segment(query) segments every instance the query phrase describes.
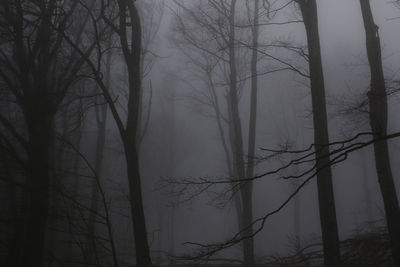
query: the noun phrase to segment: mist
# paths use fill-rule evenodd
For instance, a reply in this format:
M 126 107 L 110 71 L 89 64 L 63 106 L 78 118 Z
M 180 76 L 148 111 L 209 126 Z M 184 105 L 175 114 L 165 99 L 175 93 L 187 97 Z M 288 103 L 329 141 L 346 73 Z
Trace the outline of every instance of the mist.
M 190 0 L 65 0 L 15 1 L 3 0 L 0 4 L 0 195 L 0 260 L 1 266 L 33 267 L 52 266 L 227 266 L 319 266 L 334 267 L 357 266 L 400 266 L 400 164 L 399 79 L 400 45 L 400 3 L 396 1 L 366 0 Z

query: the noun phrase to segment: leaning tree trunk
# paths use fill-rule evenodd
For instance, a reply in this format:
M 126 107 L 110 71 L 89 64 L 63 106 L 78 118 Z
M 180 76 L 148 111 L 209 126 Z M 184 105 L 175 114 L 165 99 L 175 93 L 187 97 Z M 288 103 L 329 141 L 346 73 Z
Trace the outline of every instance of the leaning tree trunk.
M 314 129 L 314 138 L 316 159 L 317 179 L 318 195 L 320 219 L 323 243 L 324 259 L 325 267 L 337 267 L 341 266 L 340 248 L 337 223 L 333 188 L 328 146 L 329 140 L 327 117 L 324 82 L 322 63 L 319 39 L 317 9 L 317 5 L 315 0 L 298 0 L 306 30 L 309 56 L 309 65 L 311 88 L 313 117 Z
M 367 54 L 370 67 L 371 77 L 370 91 L 368 92 L 370 112 L 369 113 L 371 129 L 377 138 L 384 137 L 387 135 L 387 101 L 386 88 L 382 65 L 380 41 L 378 27 L 374 21 L 369 1 L 367 0 L 360 0 L 362 14 L 366 35 L 366 42 Z M 399 204 L 391 169 L 388 145 L 387 140 L 382 140 L 374 143 L 375 161 L 378 179 L 383 200 L 387 225 L 389 233 L 393 257 L 396 266 L 400 267 L 400 213 Z
M 139 169 L 139 162 L 137 142 L 138 130 L 141 82 L 141 38 L 142 34 L 139 14 L 134 2 L 123 0 L 118 1 L 120 12 L 120 27 L 119 36 L 128 71 L 129 87 L 128 107 L 126 128 L 124 132 L 120 132 L 123 140 L 126 159 L 129 188 L 130 203 L 135 242 L 136 256 L 136 262 L 138 267 L 147 267 L 152 266 L 148 242 L 143 202 L 141 183 L 141 179 Z M 130 27 L 130 39 L 129 43 L 127 31 Z M 131 20 L 128 26 L 127 18 L 127 14 Z

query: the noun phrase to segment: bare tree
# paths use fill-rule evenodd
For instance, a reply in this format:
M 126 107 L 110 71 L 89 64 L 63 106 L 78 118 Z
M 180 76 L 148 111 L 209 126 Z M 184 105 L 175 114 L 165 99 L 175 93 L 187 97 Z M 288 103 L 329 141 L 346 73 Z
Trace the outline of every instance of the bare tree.
M 88 236 L 86 242 L 85 254 L 87 254 L 87 257 L 91 257 L 92 251 L 96 245 L 90 242 L 90 238 L 95 235 L 96 231 L 95 226 L 96 213 L 98 209 L 99 195 L 100 194 L 98 186 L 101 182 L 101 176 L 103 164 L 105 143 L 106 143 L 106 135 L 107 115 L 108 111 L 106 103 L 96 103 L 94 109 L 95 107 L 95 112 L 97 131 L 95 154 L 95 158 L 94 169 L 96 173 L 96 179 L 93 179 L 91 187 L 91 202 L 90 207 L 94 212 L 90 213 L 90 217 L 88 220 Z M 112 53 L 110 50 L 107 54 L 105 63 L 106 67 L 105 74 L 105 84 L 108 88 L 110 86 L 111 76 L 111 63 Z M 99 96 L 100 101 L 104 100 Z
M 61 265 L 68 264 L 73 262 L 87 266 L 101 266 L 105 263 L 118 267 L 120 264 L 117 253 L 117 245 L 115 240 L 112 222 L 111 198 L 108 197 L 100 177 L 95 168 L 81 151 L 66 139 L 59 137 L 59 141 L 67 147 L 65 148 L 80 158 L 85 171 L 80 170 L 79 176 L 92 180 L 91 185 L 95 187 L 98 192 L 95 209 L 93 209 L 92 197 L 88 206 L 84 200 L 75 189 L 69 190 L 65 188 L 55 187 L 64 203 L 63 217 L 66 221 L 68 225 L 68 233 L 70 238 L 71 246 L 75 246 L 80 251 L 81 257 L 70 254 L 65 258 L 59 258 L 55 257 L 55 261 Z M 61 228 L 55 231 L 66 231 Z M 95 231 L 95 225 L 99 228 Z
M 127 0 L 110 1 L 104 2 L 100 2 L 99 13 L 91 12 L 92 22 L 94 29 L 94 37 L 98 50 L 97 57 L 88 57 L 82 50 L 80 46 L 69 39 L 69 42 L 84 60 L 88 67 L 93 73 L 93 78 L 98 85 L 110 109 L 111 114 L 117 126 L 124 150 L 127 171 L 131 216 L 135 242 L 136 258 L 137 265 L 145 267 L 152 266 L 149 248 L 143 204 L 138 149 L 137 142 L 139 135 L 139 120 L 140 100 L 142 85 L 141 57 L 142 55 L 142 28 L 139 12 L 134 2 Z M 105 31 L 110 30 L 116 34 L 121 49 L 128 75 L 128 93 L 126 123 L 123 122 L 123 118 L 118 111 L 115 101 L 112 96 L 112 90 L 105 84 L 101 70 L 104 52 L 108 47 L 104 48 L 104 36 L 100 35 L 104 30 L 101 29 L 104 26 Z
M 197 194 L 217 185 L 230 185 L 229 190 L 237 190 L 243 182 L 251 180 L 255 182 L 272 175 L 282 175 L 283 172 L 294 165 L 307 166 L 298 173 L 294 173 L 287 176 L 281 176 L 283 180 L 302 179 L 298 186 L 275 208 L 261 216 L 253 220 L 252 224 L 254 231 L 251 236 L 247 236 L 242 233 L 247 229 L 242 229 L 224 241 L 211 244 L 204 244 L 193 242 L 187 242 L 186 244 L 198 247 L 200 249 L 194 254 L 184 255 L 179 258 L 189 260 L 197 260 L 208 259 L 218 252 L 231 247 L 241 242 L 245 239 L 252 238 L 264 229 L 266 221 L 271 217 L 281 212 L 305 186 L 316 177 L 318 178 L 318 174 L 326 169 L 346 161 L 350 154 L 381 141 L 400 137 L 400 132 L 396 132 L 383 136 L 377 136 L 371 132 L 361 132 L 347 139 L 336 141 L 323 145 L 312 144 L 305 149 L 291 150 L 287 148 L 271 149 L 262 149 L 270 154 L 265 158 L 274 158 L 283 155 L 296 155 L 291 161 L 284 165 L 264 172 L 249 179 L 245 178 L 241 179 L 232 180 L 228 178 L 220 178 L 218 179 L 206 177 L 199 179 L 188 178 L 179 180 L 173 179 L 167 179 L 163 182 L 167 184 L 173 184 L 177 191 L 181 193 L 190 189 L 192 193 Z M 316 147 L 323 147 L 326 146 L 329 148 L 329 154 L 322 157 L 329 157 L 329 161 L 324 165 L 318 165 L 319 160 L 316 156 L 317 152 Z M 324 254 L 324 261 L 326 261 L 325 252 Z M 382 253 L 386 253 L 385 248 Z
M 246 28 L 251 30 L 252 44 L 244 49 L 255 46 L 251 51 L 251 61 L 249 70 L 251 78 L 251 102 L 250 107 L 248 145 L 247 150 L 248 156 L 245 152 L 245 141 L 242 131 L 243 127 L 239 108 L 241 88 L 244 82 L 241 77 L 243 76 L 243 70 L 241 54 L 243 50 L 239 41 L 240 35 L 237 20 L 240 13 L 237 9 L 238 4 L 236 0 L 231 1 L 212 1 L 198 4 L 199 13 L 186 6 L 183 3 L 176 1 L 177 5 L 191 17 L 177 15 L 175 28 L 180 37 L 174 42 L 200 70 L 205 79 L 209 94 L 202 92 L 200 94 L 207 97 L 206 101 L 199 100 L 212 108 L 215 116 L 227 164 L 228 174 L 234 179 L 253 176 L 254 172 L 255 139 L 256 131 L 257 91 L 258 75 L 257 71 L 258 57 L 258 45 L 260 4 L 258 0 L 245 3 L 248 13 L 248 20 L 251 26 Z M 252 206 L 252 182 L 242 184 L 237 195 L 233 196 L 237 213 L 239 228 L 250 225 L 253 217 Z M 254 245 L 252 239 L 246 239 L 243 244 L 243 255 L 245 264 L 249 266 L 254 265 Z M 226 86 L 225 102 L 220 103 L 221 96 L 218 91 L 221 86 L 215 73 L 220 69 L 226 69 L 226 73 L 222 73 L 226 80 L 221 82 Z M 201 27 L 207 32 L 208 36 L 195 36 L 194 32 L 189 31 L 190 26 L 196 28 L 201 32 Z M 211 38 L 215 36 L 215 43 L 202 43 L 201 39 Z M 198 59 L 184 50 L 191 50 L 201 55 L 202 59 Z M 210 14 L 206 14 L 209 7 L 216 10 Z M 225 116 L 222 108 L 226 105 L 227 111 Z M 251 227 L 249 227 L 246 234 L 251 235 Z M 185 40 L 185 45 L 181 44 L 181 39 Z
M 23 192 L 26 196 L 27 203 L 26 216 L 24 226 L 20 229 L 22 238 L 18 240 L 18 249 L 17 266 L 42 266 L 43 261 L 46 225 L 49 208 L 49 191 L 52 163 L 50 150 L 54 147 L 54 118 L 59 106 L 73 83 L 77 80 L 77 75 L 84 61 L 74 53 L 70 54 L 64 36 L 69 35 L 78 43 L 81 39 L 80 33 L 85 28 L 84 21 L 78 20 L 71 24 L 72 15 L 78 6 L 78 1 L 69 1 L 43 0 L 41 1 L 1 1 L 0 10 L 2 19 L 1 28 L 2 33 L 1 44 L 2 48 L 0 56 L 1 65 L 0 70 L 0 78 L 9 92 L 19 116 L 24 121 L 23 125 L 18 125 L 4 116 L 0 114 L 0 123 L 13 137 L 16 145 L 24 149 L 22 153 L 26 159 L 26 178 L 24 182 L 27 190 Z M 89 55 L 93 47 L 89 45 L 84 51 Z M 70 34 L 78 28 L 82 29 L 78 33 Z
M 299 0 L 297 2 L 300 8 L 306 30 L 308 47 L 310 79 L 314 130 L 314 139 L 316 155 L 316 168 L 321 169 L 317 176 L 318 195 L 319 205 L 320 220 L 324 250 L 324 266 L 341 267 L 339 240 L 334 196 L 331 167 L 321 168 L 329 163 L 329 148 L 325 145 L 329 143 L 329 137 L 326 107 L 324 79 L 321 56 L 320 42 L 319 38 L 317 5 L 315 0 Z
M 376 136 L 387 136 L 387 119 L 388 115 L 387 106 L 387 93 L 382 64 L 380 40 L 378 28 L 374 21 L 369 1 L 365 0 L 360 0 L 361 9 L 366 36 L 366 47 L 371 76 L 370 91 L 368 92 L 369 104 L 369 118 L 372 131 Z M 374 144 L 374 149 L 376 169 L 381 193 L 383 199 L 387 226 L 389 231 L 393 257 L 396 266 L 400 266 L 400 210 L 390 162 L 389 150 L 387 140 L 383 140 Z
M 200 97 L 194 99 L 202 105 L 211 107 L 212 115 L 204 111 L 205 115 L 215 117 L 225 157 L 228 174 L 234 182 L 248 176 L 249 180 L 242 183 L 240 187 L 234 187 L 232 199 L 234 200 L 238 218 L 238 229 L 246 229 L 242 236 L 252 236 L 252 226 L 251 222 L 253 217 L 252 206 L 252 177 L 254 176 L 257 115 L 258 76 L 285 70 L 292 70 L 308 78 L 307 74 L 293 65 L 268 53 L 267 48 L 283 48 L 302 53 L 302 49 L 280 43 L 273 43 L 269 45 L 259 44 L 260 26 L 289 24 L 294 22 L 285 22 L 275 23 L 270 21 L 282 7 L 273 8 L 269 1 L 248 1 L 244 3 L 244 7 L 247 12 L 247 18 L 243 20 L 243 14 L 238 9 L 242 7 L 243 2 L 231 1 L 213 1 L 203 2 L 193 6 L 186 5 L 179 1 L 175 1 L 183 12 L 177 11 L 175 29 L 179 38 L 173 39 L 175 44 L 185 55 L 188 59 L 200 72 L 196 70 L 194 75 L 204 82 L 209 91 L 202 91 L 198 89 Z M 243 132 L 243 116 L 240 109 L 240 97 L 245 91 L 246 81 L 250 81 L 249 91 L 250 104 L 248 136 L 246 141 Z M 243 250 L 244 262 L 248 265 L 254 264 L 254 246 L 252 238 L 243 238 Z M 278 65 L 269 68 L 265 71 L 260 71 L 258 65 L 262 58 L 270 58 Z M 221 96 L 220 91 L 226 88 L 225 96 Z M 226 105 L 227 112 L 223 112 Z M 260 21 L 263 15 L 265 20 Z

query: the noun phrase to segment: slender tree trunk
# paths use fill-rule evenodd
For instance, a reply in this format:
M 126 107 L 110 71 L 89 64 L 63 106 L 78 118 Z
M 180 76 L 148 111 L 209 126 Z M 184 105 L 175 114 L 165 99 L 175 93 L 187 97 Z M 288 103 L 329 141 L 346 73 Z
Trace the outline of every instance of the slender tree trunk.
M 237 160 L 236 155 L 236 143 L 234 142 L 235 138 L 234 127 L 232 122 L 233 120 L 230 96 L 229 92 L 226 96 L 226 98 L 228 109 L 228 130 L 230 145 L 230 152 L 232 155 L 228 158 L 231 158 L 231 163 L 228 164 L 228 169 L 231 165 L 230 173 L 229 174 L 232 180 L 237 179 L 241 177 L 239 174 L 238 169 L 236 165 Z M 243 209 L 242 192 L 241 188 L 238 190 L 232 190 L 232 197 L 234 201 L 234 205 L 235 207 L 238 227 L 239 231 L 243 229 Z M 244 255 L 244 246 L 243 248 L 243 257 Z
M 102 105 L 100 106 L 96 105 L 95 110 L 96 119 L 97 127 L 97 133 L 95 153 L 95 159 L 94 170 L 96 171 L 97 179 L 93 178 L 91 186 L 91 201 L 90 206 L 92 211 L 89 216 L 88 223 L 88 237 L 85 243 L 85 253 L 91 262 L 97 252 L 97 249 L 95 240 L 96 232 L 96 225 L 95 227 L 96 216 L 95 212 L 98 212 L 98 206 L 100 199 L 100 195 L 98 183 L 101 183 L 103 161 L 104 155 L 104 151 L 106 136 L 107 110 L 107 105 Z M 106 60 L 106 69 L 105 73 L 106 85 L 108 88 L 110 85 L 111 59 L 112 53 L 108 52 Z
M 136 256 L 136 262 L 138 267 L 147 267 L 152 266 L 148 242 L 143 202 L 140 172 L 139 171 L 139 162 L 137 146 L 138 129 L 141 82 L 141 38 L 142 34 L 141 29 L 141 24 L 139 14 L 134 2 L 123 0 L 119 0 L 120 16 L 120 39 L 128 71 L 129 87 L 128 110 L 126 127 L 125 132 L 121 133 L 124 144 L 126 159 L 129 188 L 131 211 L 135 242 Z M 127 37 L 127 31 L 128 27 L 126 17 L 128 13 L 131 21 L 130 30 L 131 39 L 129 44 Z
M 380 41 L 378 27 L 374 21 L 370 5 L 369 0 L 360 0 L 362 14 L 366 36 L 366 46 L 371 75 L 371 87 L 368 93 L 370 110 L 369 112 L 371 128 L 376 137 L 383 137 L 387 135 L 387 119 L 388 115 L 387 106 L 387 96 L 382 65 Z M 383 140 L 378 142 L 374 143 L 374 149 L 376 169 L 381 192 L 384 204 L 387 225 L 390 237 L 393 258 L 396 266 L 400 267 L 400 210 L 395 185 L 393 179 L 390 161 L 389 150 L 387 140 Z
M 249 126 L 248 145 L 246 177 L 251 179 L 254 175 L 254 168 L 255 164 L 254 160 L 255 154 L 256 127 L 257 117 L 257 104 L 258 82 L 257 72 L 258 54 L 259 26 L 259 0 L 255 0 L 254 3 L 252 32 L 252 47 L 251 70 L 251 85 L 250 108 Z M 252 200 L 253 192 L 253 182 L 249 181 L 244 187 L 243 202 L 243 211 L 244 219 L 243 217 L 244 227 L 251 225 L 253 218 L 253 204 Z M 248 266 L 253 266 L 255 262 L 254 259 L 254 239 L 252 237 L 244 241 L 245 253 L 245 263 Z M 248 235 L 253 235 L 253 227 L 248 228 Z
M 168 96 L 171 103 L 166 106 L 172 109 L 169 111 L 170 115 L 169 121 L 170 120 L 169 126 L 170 128 L 168 132 L 168 160 L 167 173 L 168 177 L 174 177 L 176 169 L 176 155 L 175 151 L 176 143 L 176 133 L 175 129 L 176 125 L 175 121 L 176 121 L 175 105 L 174 101 L 175 97 L 175 87 L 170 88 L 171 92 Z M 171 256 L 175 254 L 175 219 L 176 207 L 173 203 L 170 208 L 169 227 L 169 237 L 168 252 Z M 174 264 L 171 261 L 170 264 Z
M 230 6 L 229 50 L 230 85 L 229 94 L 229 107 L 231 116 L 232 138 L 233 157 L 234 163 L 233 165 L 236 170 L 236 176 L 239 178 L 246 178 L 243 148 L 243 138 L 239 113 L 239 106 L 237 86 L 237 79 L 235 39 L 235 26 L 236 4 L 236 0 L 232 0 Z M 253 234 L 252 219 L 252 190 L 251 183 L 243 183 L 240 188 L 242 203 L 242 227 L 246 229 L 243 232 L 243 236 L 250 237 L 243 240 L 243 248 L 244 264 L 247 266 L 254 266 L 254 247 L 253 238 L 250 236 Z
M 299 194 L 296 194 L 293 200 L 294 202 L 294 215 L 293 222 L 294 230 L 296 241 L 296 250 L 300 250 L 301 248 L 301 202 Z M 293 164 L 292 168 L 294 175 L 298 175 L 298 166 Z M 299 181 L 295 180 L 292 185 L 294 190 L 296 190 L 297 189 L 299 185 Z M 293 158 L 294 160 L 294 155 Z
M 300 249 L 301 247 L 301 223 L 300 219 L 301 211 L 301 205 L 299 195 L 297 194 L 294 198 L 294 216 L 293 220 L 294 230 L 296 241 L 296 249 Z M 293 183 L 293 186 L 295 190 L 299 187 L 298 183 Z
M 150 256 L 145 219 L 143 204 L 141 185 L 138 160 L 136 149 L 136 145 L 129 144 L 125 149 L 127 166 L 128 166 L 128 174 L 130 198 L 132 219 L 134 228 L 134 233 L 136 254 L 136 258 L 137 266 L 144 267 L 152 266 Z
M 258 14 L 259 10 L 259 0 L 254 0 L 254 11 L 252 33 L 252 47 L 251 70 L 251 86 L 250 109 L 249 129 L 248 146 L 248 160 L 246 173 L 248 178 L 251 178 L 254 174 L 254 163 L 255 149 L 257 113 L 257 102 L 258 80 L 257 73 L 258 51 L 259 27 L 259 18 Z
M 68 247 L 65 252 L 66 256 L 65 259 L 72 259 L 74 250 L 75 242 L 73 230 L 74 229 L 73 224 L 74 224 L 73 220 L 76 215 L 76 211 L 74 205 L 71 205 L 70 214 L 68 214 L 69 220 L 68 224 L 69 238 L 69 242 Z M 80 179 L 79 174 L 80 161 L 81 157 L 79 155 L 75 155 L 73 161 L 72 168 L 73 172 L 72 179 L 72 199 L 76 200 L 79 193 L 79 183 Z M 81 147 L 82 137 L 84 129 L 85 123 L 84 121 L 79 121 L 80 125 L 77 131 L 76 141 L 74 143 L 77 150 L 80 151 Z M 83 104 L 81 100 L 79 100 L 79 114 L 83 114 Z
M 211 71 L 207 71 L 207 77 L 208 79 L 210 92 L 212 96 L 213 102 L 213 107 L 215 112 L 219 135 L 220 135 L 221 141 L 225 156 L 225 160 L 227 165 L 227 170 L 230 177 L 232 177 L 233 173 L 232 166 L 232 162 L 227 141 L 226 141 L 224 129 L 222 122 L 222 117 L 220 108 L 218 95 L 217 95 L 214 83 L 211 76 L 212 75 Z
M 361 158 L 361 164 L 362 169 L 363 179 L 362 183 L 363 183 L 364 198 L 366 205 L 366 211 L 368 220 L 368 224 L 372 224 L 373 222 L 372 206 L 372 202 L 370 194 L 370 189 L 368 183 L 369 177 L 368 173 L 367 160 L 366 155 L 364 150 L 360 150 Z
M 336 214 L 333 188 L 328 146 L 329 140 L 327 117 L 324 82 L 322 63 L 319 39 L 317 9 L 317 5 L 315 0 L 298 0 L 305 26 L 307 37 L 309 56 L 309 64 L 311 88 L 314 129 L 314 139 L 316 156 L 317 180 L 319 207 L 321 229 L 322 233 L 325 267 L 341 267 L 340 248 Z

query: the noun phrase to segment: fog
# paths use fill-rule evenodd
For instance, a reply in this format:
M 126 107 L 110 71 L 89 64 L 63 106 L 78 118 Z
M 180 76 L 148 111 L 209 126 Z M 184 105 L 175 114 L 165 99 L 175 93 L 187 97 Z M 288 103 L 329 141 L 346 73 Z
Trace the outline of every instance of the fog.
M 400 123 L 399 119 L 400 5 L 398 1 L 366 0 L 275 0 L 207 0 L 9 1 L 0 3 L 0 131 L 1 263 L 5 266 L 209 266 L 399 266 L 400 213 L 398 196 L 400 192 Z M 360 4 L 371 8 L 376 32 L 368 39 L 367 11 L 362 12 Z M 313 13 L 318 17 L 318 33 L 314 30 Z M 384 80 L 379 84 L 379 65 L 381 61 Z M 323 126 L 325 107 L 327 128 Z M 319 73 L 318 60 L 323 61 Z M 334 199 L 328 196 L 332 188 Z

